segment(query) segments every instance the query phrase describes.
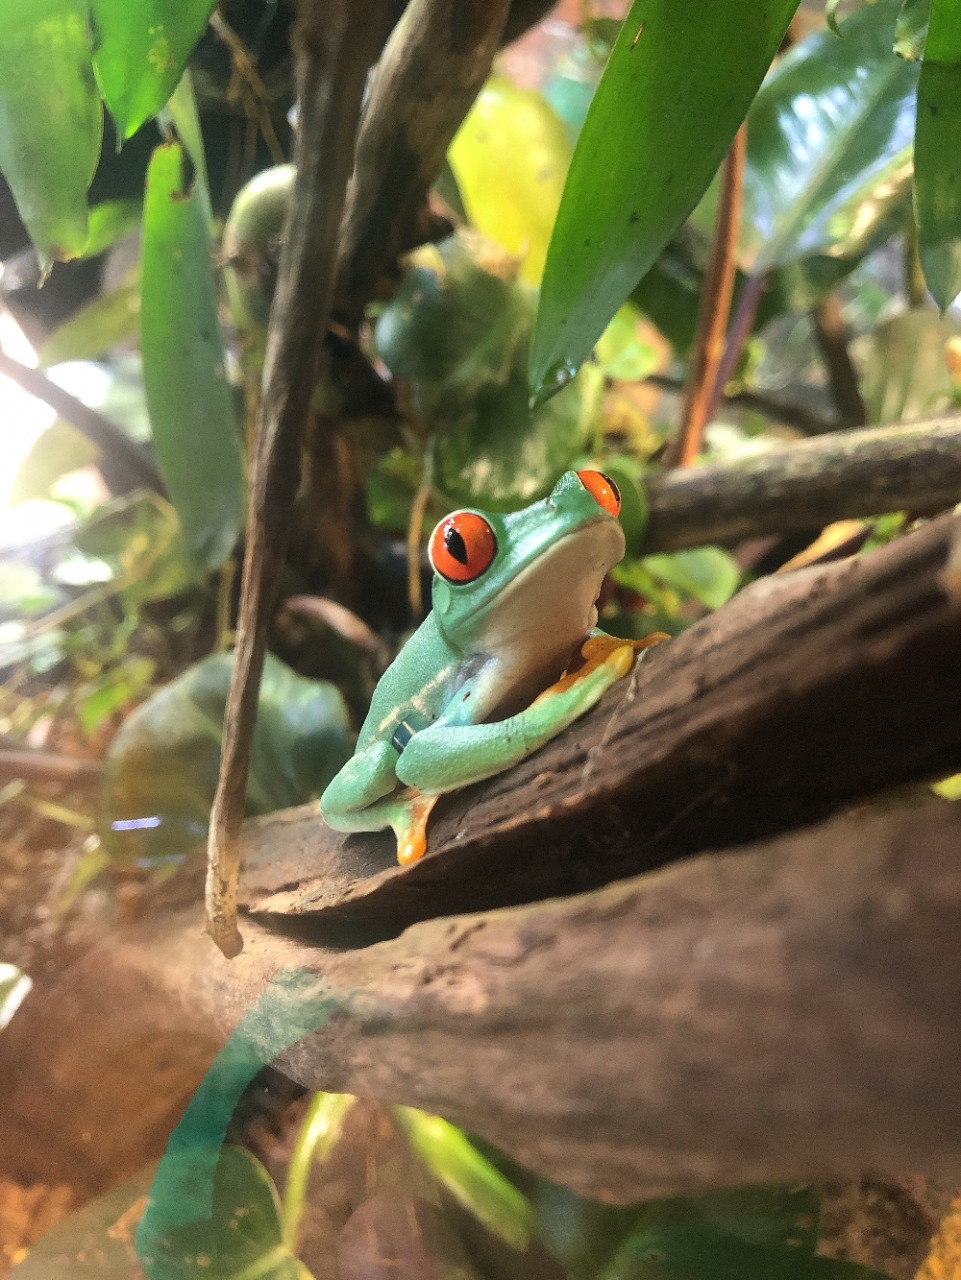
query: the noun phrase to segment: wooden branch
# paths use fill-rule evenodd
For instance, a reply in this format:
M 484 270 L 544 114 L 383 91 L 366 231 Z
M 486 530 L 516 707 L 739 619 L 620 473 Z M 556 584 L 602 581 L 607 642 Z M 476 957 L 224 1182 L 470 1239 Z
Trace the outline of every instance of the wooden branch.
M 230 964 L 210 952 L 196 927 L 196 906 L 152 912 L 141 924 L 106 938 L 68 965 L 57 983 L 38 986 L 0 1039 L 0 1076 L 5 1082 L 5 1123 L 0 1128 L 0 1162 L 10 1175 L 30 1181 L 38 1171 L 92 1190 L 118 1179 L 145 1154 L 159 1151 L 188 1093 L 230 1029 L 280 972 L 296 968 L 317 975 L 318 989 L 341 1005 L 330 1024 L 289 1051 L 280 1065 L 303 1084 L 421 1106 L 476 1131 L 526 1165 L 587 1195 L 620 1202 L 739 1183 L 838 1178 L 878 1169 L 961 1179 L 961 908 L 961 806 L 930 801 L 921 806 L 860 813 L 744 850 L 703 857 L 584 896 L 416 925 L 398 938 L 358 951 L 337 952 L 275 935 L 252 922 L 244 955 Z M 56 1117 L 48 1141 L 36 1142 L 37 1115 Z
M 358 139 L 356 164 L 345 212 L 338 273 L 338 295 L 347 320 L 355 324 L 376 289 L 377 282 L 403 252 L 419 241 L 415 225 L 430 187 L 440 171 L 449 144 L 487 76 L 501 39 L 510 0 L 413 0 L 392 33 L 377 68 Z
M 690 468 L 652 477 L 648 482 L 650 518 L 642 551 L 647 552 L 676 550 L 711 543 L 728 546 L 750 537 L 816 530 L 839 519 L 876 515 L 897 510 L 938 510 L 961 501 L 961 415 L 905 425 L 842 431 L 778 447 L 725 466 Z
M 380 52 L 387 25 L 387 1 L 307 0 L 297 31 L 300 117 L 295 152 L 296 175 L 290 211 L 284 231 L 279 277 L 271 313 L 257 444 L 250 490 L 246 546 L 235 659 L 228 700 L 220 775 L 210 823 L 207 928 L 219 947 L 229 955 L 243 945 L 236 927 L 237 840 L 242 822 L 251 744 L 268 627 L 279 584 L 299 477 L 301 445 L 333 291 L 337 239 L 367 71 Z
M 98 761 L 33 749 L 7 749 L 0 747 L 0 778 L 18 778 L 32 781 L 57 782 L 77 785 L 98 783 L 102 776 L 104 766 Z
M 120 472 L 130 489 L 143 488 L 162 494 L 166 491 L 157 468 L 143 450 L 109 419 L 51 381 L 42 370 L 28 367 L 0 350 L 0 374 L 8 377 L 29 394 L 46 404 L 78 430 L 111 464 L 116 472 Z
M 736 248 L 742 199 L 743 177 L 747 151 L 747 124 L 742 124 L 734 138 L 724 163 L 721 187 L 708 269 L 701 298 L 683 411 L 678 431 L 668 450 L 667 458 L 671 466 L 686 467 L 693 463 L 700 451 L 724 351 L 725 338 L 736 274 Z

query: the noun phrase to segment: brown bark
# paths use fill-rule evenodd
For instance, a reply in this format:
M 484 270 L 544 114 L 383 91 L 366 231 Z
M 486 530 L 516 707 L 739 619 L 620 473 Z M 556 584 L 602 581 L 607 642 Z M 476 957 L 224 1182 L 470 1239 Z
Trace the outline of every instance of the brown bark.
M 394 940 L 343 953 L 274 935 L 252 922 L 244 955 L 229 964 L 200 936 L 196 905 L 152 913 L 140 926 L 109 936 L 71 966 L 58 985 L 33 994 L 0 1040 L 7 1117 L 0 1129 L 0 1166 L 26 1181 L 59 1162 L 59 1176 L 90 1191 L 118 1178 L 161 1145 L 183 1102 L 225 1034 L 279 970 L 310 970 L 341 1009 L 325 1028 L 298 1044 L 281 1064 L 304 1084 L 410 1104 L 441 1113 L 494 1142 L 521 1162 L 588 1195 L 622 1201 L 729 1184 L 852 1176 L 866 1169 L 907 1170 L 961 1179 L 961 861 L 961 808 L 932 800 L 923 806 L 849 816 L 745 850 L 708 855 L 586 895 L 491 913 L 420 923 Z M 38 1142 L 24 1119 L 57 1117 Z

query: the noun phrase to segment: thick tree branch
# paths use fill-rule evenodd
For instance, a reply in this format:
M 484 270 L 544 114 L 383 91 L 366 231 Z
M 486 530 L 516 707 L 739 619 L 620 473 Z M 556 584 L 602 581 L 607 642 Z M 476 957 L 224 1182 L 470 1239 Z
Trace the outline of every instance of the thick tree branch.
M 952 416 L 913 424 L 843 431 L 777 447 L 725 466 L 690 468 L 652 477 L 648 483 L 650 519 L 642 551 L 669 551 L 711 543 L 729 546 L 750 537 L 814 530 L 840 519 L 875 515 L 898 510 L 937 510 L 961 501 L 961 416 Z
M 356 163 L 345 210 L 338 274 L 338 293 L 347 319 L 357 322 L 379 279 L 403 251 L 419 241 L 416 225 L 430 187 L 440 171 L 449 144 L 487 76 L 501 39 L 510 0 L 412 0 L 392 33 L 376 71 L 358 139 Z
M 590 1196 L 620 1201 L 741 1183 L 836 1178 L 873 1170 L 921 1172 L 961 1180 L 961 967 L 961 807 L 930 801 L 925 806 L 857 814 L 745 850 L 701 857 L 585 896 L 416 925 L 399 938 L 359 951 L 338 952 L 273 935 L 253 922 L 244 955 L 230 964 L 211 953 L 196 929 L 195 908 L 151 912 L 142 924 L 103 940 L 29 998 L 0 1041 L 7 1118 L 0 1130 L 0 1160 L 8 1173 L 30 1181 L 39 1166 L 91 1191 L 120 1177 L 147 1152 L 159 1151 L 183 1103 L 228 1031 L 280 971 L 309 971 L 341 1008 L 328 1025 L 293 1048 L 280 1065 L 302 1083 L 437 1111 L 494 1142 L 521 1162 Z M 59 1121 L 41 1150 L 27 1118 L 50 1113 Z

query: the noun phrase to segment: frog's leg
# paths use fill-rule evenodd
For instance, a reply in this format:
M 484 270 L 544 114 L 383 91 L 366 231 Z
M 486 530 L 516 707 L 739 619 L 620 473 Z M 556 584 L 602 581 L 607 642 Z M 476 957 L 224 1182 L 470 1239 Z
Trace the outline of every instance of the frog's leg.
M 423 795 L 410 787 L 398 787 L 395 765 L 398 759 L 397 749 L 389 742 L 377 741 L 350 759 L 331 782 L 321 797 L 321 811 L 329 826 L 344 832 L 371 831 L 391 827 L 398 841 L 398 861 L 403 864 L 420 859 L 426 848 L 426 823 L 438 795 Z
M 563 689 L 543 694 L 525 710 L 505 720 L 471 725 L 446 722 L 443 717 L 413 736 L 396 762 L 396 772 L 401 781 L 428 792 L 445 792 L 489 777 L 514 765 L 550 740 L 596 703 L 610 686 L 629 672 L 633 664 L 634 652 L 631 642 L 625 641 L 607 655 L 585 676 Z

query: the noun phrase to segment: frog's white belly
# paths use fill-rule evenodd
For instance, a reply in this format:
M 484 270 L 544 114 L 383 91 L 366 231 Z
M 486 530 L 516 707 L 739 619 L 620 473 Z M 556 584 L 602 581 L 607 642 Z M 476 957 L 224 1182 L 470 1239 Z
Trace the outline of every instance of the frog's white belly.
M 500 719 L 523 708 L 562 674 L 581 642 L 597 623 L 597 600 L 605 574 L 624 556 L 624 536 L 619 524 L 607 519 L 590 524 L 560 539 L 522 573 L 503 594 L 488 621 L 482 637 L 482 648 L 488 656 L 477 691 L 481 705 L 472 712 L 477 721 Z

